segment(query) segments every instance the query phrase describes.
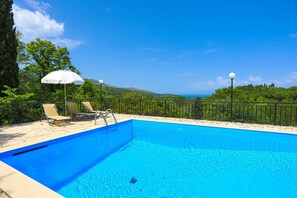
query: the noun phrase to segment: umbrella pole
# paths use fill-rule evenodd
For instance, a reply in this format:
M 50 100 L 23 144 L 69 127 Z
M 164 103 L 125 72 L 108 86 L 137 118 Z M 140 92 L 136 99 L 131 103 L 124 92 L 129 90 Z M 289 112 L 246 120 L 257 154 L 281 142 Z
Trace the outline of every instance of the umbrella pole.
M 64 84 L 64 92 L 65 106 L 65 116 L 67 116 L 67 112 L 66 99 L 66 84 Z

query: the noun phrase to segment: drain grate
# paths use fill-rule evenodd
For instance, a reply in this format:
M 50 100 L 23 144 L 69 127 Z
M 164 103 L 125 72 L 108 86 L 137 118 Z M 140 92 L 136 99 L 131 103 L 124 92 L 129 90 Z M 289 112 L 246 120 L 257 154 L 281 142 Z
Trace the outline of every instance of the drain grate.
M 137 181 L 138 180 L 134 177 L 132 177 L 129 182 L 132 184 L 135 184 Z

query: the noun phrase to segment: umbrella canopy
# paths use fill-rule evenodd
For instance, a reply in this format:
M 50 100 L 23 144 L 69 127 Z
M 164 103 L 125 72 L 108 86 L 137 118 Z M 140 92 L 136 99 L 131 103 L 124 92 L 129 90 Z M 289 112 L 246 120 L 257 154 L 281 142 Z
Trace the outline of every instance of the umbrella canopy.
M 83 84 L 84 82 L 84 80 L 77 74 L 71 71 L 63 70 L 57 70 L 59 71 L 55 71 L 48 74 L 43 78 L 41 79 L 41 83 L 52 84 L 68 84 L 72 83 L 77 84 Z
M 84 82 L 84 80 L 77 74 L 71 71 L 63 70 L 59 70 L 57 71 L 51 72 L 41 79 L 41 83 L 50 84 L 64 84 L 65 105 L 65 115 L 67 115 L 66 100 L 67 100 L 66 95 L 66 84 L 74 83 L 75 84 L 83 84 Z

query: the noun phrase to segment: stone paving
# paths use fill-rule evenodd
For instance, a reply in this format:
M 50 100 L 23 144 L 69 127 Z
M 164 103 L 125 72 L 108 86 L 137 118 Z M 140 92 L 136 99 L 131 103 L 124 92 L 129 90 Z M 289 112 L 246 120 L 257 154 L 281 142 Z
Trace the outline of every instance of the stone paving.
M 98 119 L 96 125 L 95 124 L 94 120 L 78 121 L 74 121 L 69 124 L 62 122 L 52 126 L 49 125 L 46 120 L 27 123 L 12 125 L 5 126 L 0 128 L 0 152 L 23 146 L 64 136 L 100 127 L 105 126 L 103 119 Z M 257 124 L 237 123 L 233 122 L 213 121 L 199 120 L 176 118 L 163 117 L 145 116 L 136 115 L 118 114 L 114 114 L 119 122 L 131 119 L 135 119 L 157 121 L 166 122 L 181 123 L 198 125 L 207 126 L 213 126 L 233 128 L 246 129 L 268 131 L 288 133 L 292 133 L 297 134 L 297 127 L 280 126 L 266 125 Z M 111 116 L 108 119 L 108 123 L 112 124 L 114 122 Z
M 9 196 L 4 192 L 0 189 L 0 198 L 9 198 Z

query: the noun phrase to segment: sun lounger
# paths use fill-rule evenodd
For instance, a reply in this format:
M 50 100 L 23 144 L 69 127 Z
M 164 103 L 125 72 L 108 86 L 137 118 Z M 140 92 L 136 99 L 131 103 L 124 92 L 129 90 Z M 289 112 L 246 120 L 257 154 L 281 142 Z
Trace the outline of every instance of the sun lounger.
M 82 102 L 83 105 L 88 112 L 99 113 L 99 112 L 103 114 L 105 117 L 110 113 L 112 113 L 112 110 L 110 109 L 105 110 L 107 111 L 101 111 L 97 110 L 97 111 L 93 109 L 93 108 L 90 102 Z
M 68 111 L 71 117 L 71 118 L 76 120 L 86 118 L 91 119 L 95 118 L 95 122 L 96 120 L 96 115 L 98 115 L 94 112 L 83 112 L 79 111 L 77 104 L 74 102 L 69 102 L 65 103 L 67 104 Z
M 113 117 L 116 124 L 117 122 L 117 121 L 111 109 L 107 109 L 106 111 L 98 111 L 94 110 L 90 102 L 82 102 L 83 105 L 86 110 L 91 113 L 95 113 L 98 114 L 99 117 L 102 116 L 107 126 L 108 124 L 106 120 L 107 117 L 110 113 Z
M 52 125 L 57 121 L 64 121 L 69 123 L 71 119 L 71 117 L 68 117 L 59 115 L 55 104 L 43 104 L 43 107 L 46 118 L 49 124 Z

